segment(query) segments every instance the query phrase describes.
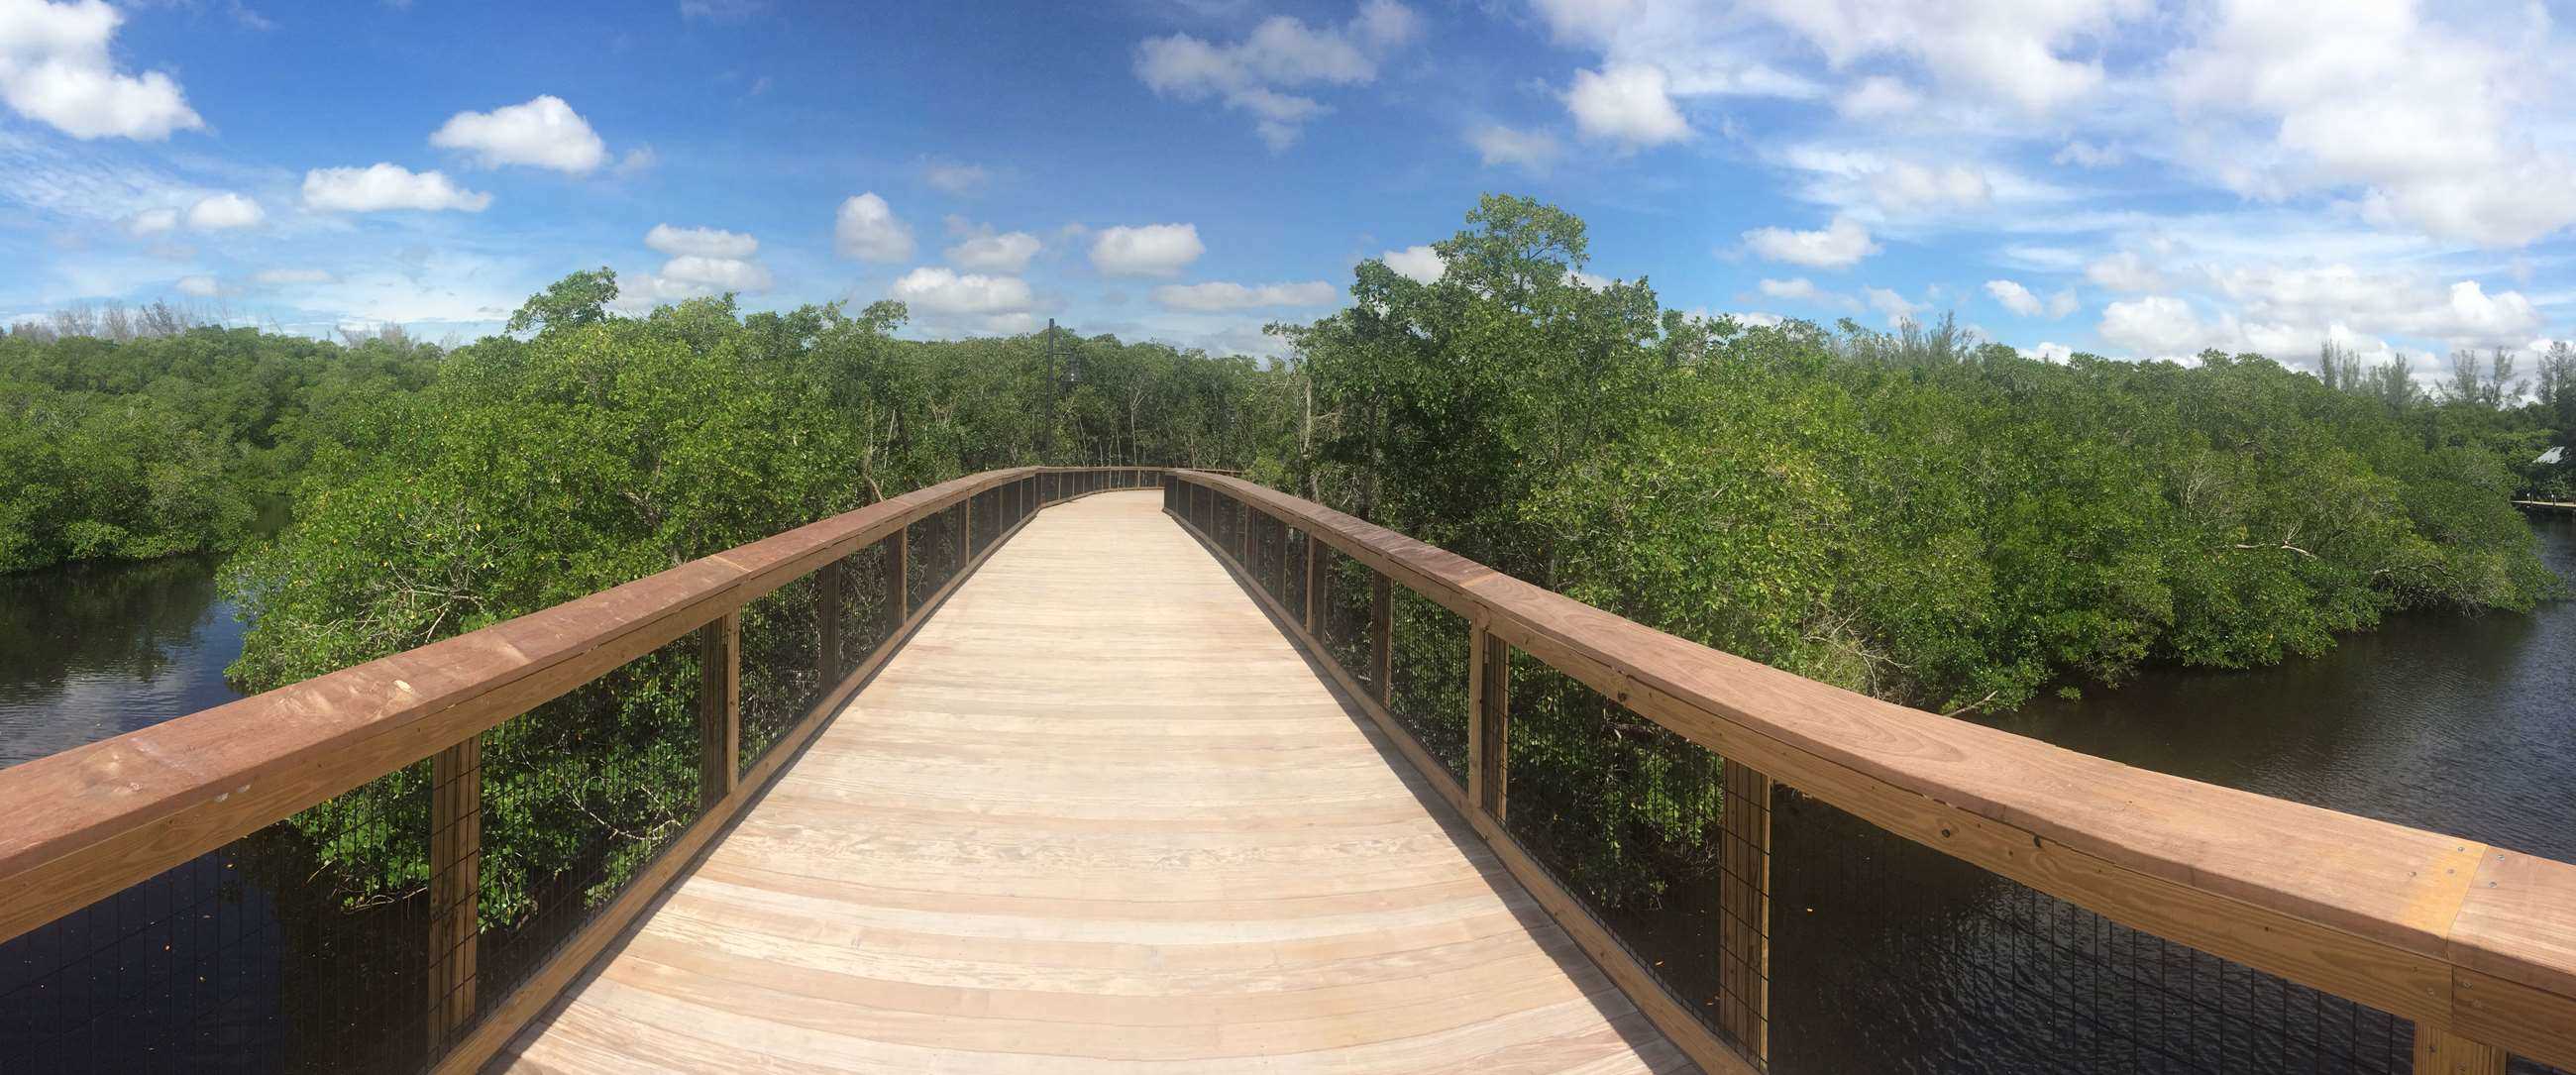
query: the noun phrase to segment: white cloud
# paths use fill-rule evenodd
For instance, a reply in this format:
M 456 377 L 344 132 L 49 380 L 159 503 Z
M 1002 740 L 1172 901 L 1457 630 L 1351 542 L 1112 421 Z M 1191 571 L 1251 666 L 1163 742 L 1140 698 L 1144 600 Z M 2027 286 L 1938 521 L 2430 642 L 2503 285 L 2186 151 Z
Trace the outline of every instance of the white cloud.
M 1620 66 L 1598 71 L 1578 71 L 1563 98 L 1579 129 L 1584 136 L 1617 142 L 1631 149 L 1687 139 L 1692 131 L 1668 93 L 1669 79 L 1661 69 L 1647 66 Z
M 1986 205 L 1992 198 L 1991 184 L 1982 174 L 1965 166 L 1953 165 L 1937 169 L 1899 160 L 1871 177 L 1871 190 L 1879 205 L 1892 212 L 1900 213 L 1921 208 L 1974 207 Z
M 1146 40 L 1139 45 L 1134 67 L 1137 77 L 1159 95 L 1186 101 L 1216 99 L 1255 118 L 1256 133 L 1275 151 L 1293 144 L 1307 122 L 1330 111 L 1320 100 L 1283 91 L 1314 85 L 1349 86 L 1373 82 L 1386 55 L 1418 34 L 1419 18 L 1395 0 L 1364 0 L 1353 20 L 1341 27 L 1314 27 L 1284 14 L 1267 18 L 1240 42 L 1220 45 L 1185 33 Z
M 1924 309 L 1924 305 L 1909 300 L 1894 290 L 1876 287 L 1864 287 L 1861 292 L 1868 305 L 1885 316 L 1888 322 L 1892 325 L 1914 319 L 1915 314 Z
M 658 275 L 664 281 L 688 287 L 703 288 L 708 293 L 731 292 L 761 292 L 769 289 L 773 282 L 770 272 L 760 264 L 745 259 L 685 254 L 669 259 Z
M 255 273 L 254 280 L 259 284 L 273 286 L 281 285 L 327 283 L 333 280 L 333 275 L 326 271 L 317 269 L 267 269 Z
M 2477 280 L 2459 280 L 2444 284 L 2416 273 L 2399 271 L 2366 271 L 2344 264 L 2310 266 L 2241 266 L 2208 273 L 2219 294 L 2240 304 L 2243 316 L 2258 323 L 2304 327 L 2317 339 L 2328 325 L 2349 325 L 2354 331 L 2431 338 L 2462 346 L 2517 345 L 2542 326 L 2545 319 L 2527 295 L 2511 290 L 2489 294 Z
M 2016 281 L 1998 279 L 1986 281 L 1984 288 L 1998 303 L 2011 312 L 2027 317 L 2037 317 L 2044 313 L 2051 318 L 2059 318 L 2073 312 L 2077 305 L 2077 300 L 2072 290 L 2063 290 L 2044 300 Z
M 2105 308 L 2096 332 L 2109 344 L 2149 356 L 2173 356 L 2194 353 L 2207 342 L 2207 333 L 2189 305 L 2181 299 L 2169 296 L 2152 295 L 2133 300 L 2111 302 Z
M 502 107 L 488 113 L 466 111 L 455 114 L 429 138 L 432 146 L 469 152 L 482 166 L 525 165 L 578 174 L 593 171 L 608 160 L 608 148 L 587 122 L 563 100 L 551 95 L 542 95 L 524 103 Z
M 1912 113 L 1922 105 L 1921 94 L 1900 80 L 1885 76 L 1872 76 L 1863 79 L 1841 95 L 1837 102 L 1837 109 L 1845 116 L 1857 119 L 1877 119 Z
M 1193 223 L 1170 223 L 1138 226 L 1118 226 L 1104 229 L 1095 237 L 1090 252 L 1091 261 L 1101 272 L 1116 276 L 1170 276 L 1197 259 L 1205 251 Z
M 1829 295 L 1804 276 L 1785 280 L 1765 278 L 1759 281 L 1758 288 L 1763 295 L 1773 298 L 1806 301 L 1822 301 Z
M 2033 347 L 2017 349 L 2023 356 L 2051 363 L 2063 363 L 2073 354 L 2073 348 L 2051 341 L 2043 341 Z
M 836 249 L 844 256 L 872 262 L 892 262 L 910 259 L 916 244 L 909 227 L 895 217 L 886 201 L 874 192 L 846 198 L 837 212 L 835 226 Z
M 2360 187 L 2369 218 L 2494 247 L 2524 244 L 2576 222 L 2576 162 L 2557 108 L 2564 84 L 2535 77 L 2535 70 L 2561 65 L 2544 8 L 2466 20 L 2484 39 L 2426 19 L 2416 4 L 2389 0 L 2337 4 L 2330 19 L 2300 7 L 2253 0 L 2219 3 L 2198 40 L 2169 59 L 2164 85 L 2189 129 L 2208 131 L 2194 160 L 2205 171 L 2238 192 L 2260 198 Z
M 938 314 L 957 315 L 996 315 L 1025 310 L 1033 303 L 1032 291 L 1024 281 L 1015 277 L 978 274 L 960 274 L 946 267 L 926 266 L 911 270 L 892 285 L 889 296 L 911 306 Z
M 669 255 L 729 259 L 745 259 L 756 253 L 759 244 L 756 238 L 746 234 L 705 227 L 680 228 L 664 223 L 658 224 L 646 234 L 645 243 L 650 248 Z
M 2069 142 L 2051 157 L 2052 163 L 2088 168 L 2105 168 L 2123 163 L 2127 158 L 2127 153 L 2115 144 L 2099 144 L 2079 139 Z
M 767 0 L 680 0 L 679 11 L 683 18 L 725 23 L 741 22 L 763 12 L 769 7 Z
M 1311 307 L 1331 305 L 1340 294 L 1331 284 L 1323 281 L 1250 286 L 1228 282 L 1210 282 L 1186 285 L 1163 285 L 1153 290 L 1154 298 L 1166 307 L 1194 311 L 1218 311 L 1270 307 Z
M 123 17 L 102 0 L 50 3 L 43 0 L 0 0 L 0 96 L 15 112 L 83 140 L 111 137 L 160 141 L 176 130 L 203 128 L 202 118 L 190 108 L 178 83 L 157 70 L 136 76 L 119 73 L 110 54 L 110 43 Z
M 945 250 L 945 259 L 953 265 L 972 271 L 1015 275 L 1025 271 L 1030 262 L 1043 248 L 1042 240 L 1025 231 L 998 233 L 988 225 L 975 225 L 951 216 L 950 228 L 964 238 Z
M 2030 116 L 2045 114 L 2093 91 L 2105 80 L 2100 63 L 2065 55 L 2072 45 L 2102 36 L 2119 22 L 2147 14 L 2145 0 L 2048 0 L 2022 3 L 1928 2 L 1921 0 L 1757 0 L 1751 6 L 1814 45 L 1837 70 L 1874 56 L 1898 56 L 1916 61 L 1940 83 L 1966 96 L 2006 106 Z
M 2122 293 L 2141 293 L 2159 291 L 2167 286 L 2164 275 L 2133 251 L 2124 251 L 2096 260 L 2086 267 L 2087 278 L 2099 285 Z
M 1380 259 L 1391 269 L 1400 275 L 1426 285 L 1436 283 L 1445 275 L 1446 267 L 1445 262 L 1434 248 L 1427 245 L 1415 245 L 1399 250 L 1389 250 L 1382 253 Z
M 168 233 L 177 227 L 179 220 L 179 211 L 169 208 L 158 208 L 141 211 L 126 220 L 125 227 L 129 234 L 139 237 L 146 237 Z
M 1513 165 L 1533 173 L 1545 173 L 1561 155 L 1561 147 L 1554 137 L 1542 131 L 1525 131 L 1498 124 L 1486 124 L 1468 131 L 1467 140 L 1478 152 L 1482 163 L 1489 166 L 1503 164 Z
M 1825 268 L 1841 268 L 1850 266 L 1881 249 L 1861 224 L 1846 216 L 1836 215 L 1823 230 L 1799 231 L 1777 227 L 1760 228 L 1742 233 L 1745 244 L 1752 253 L 1768 260 Z
M 1758 16 L 1727 0 L 1534 0 L 1558 42 L 1592 49 L 1602 57 L 1604 69 L 1646 67 L 1663 73 L 1668 93 L 1676 97 L 1737 96 L 1812 98 L 1824 93 L 1812 80 L 1771 67 L 1769 60 L 1787 51 L 1780 42 L 1763 38 Z
M 638 175 L 653 168 L 658 162 L 658 155 L 650 145 L 635 147 L 625 153 L 611 170 L 615 176 L 622 178 Z
M 933 187 L 951 195 L 964 196 L 980 192 L 989 182 L 991 177 L 987 169 L 974 165 L 941 161 L 930 161 L 923 166 L 923 179 Z
M 187 224 L 192 230 L 204 231 L 238 229 L 257 225 L 265 219 L 265 212 L 255 200 L 235 193 L 226 192 L 210 196 L 196 202 L 187 213 Z
M 175 283 L 176 290 L 185 295 L 196 297 L 211 297 L 217 295 L 220 289 L 218 283 L 213 277 L 205 275 L 190 275 L 179 278 Z
M 302 200 L 306 209 L 325 212 L 372 212 L 397 210 L 481 212 L 491 203 L 492 195 L 463 189 L 439 171 L 415 173 L 389 163 L 379 163 L 363 168 L 348 167 L 309 170 L 302 185 Z

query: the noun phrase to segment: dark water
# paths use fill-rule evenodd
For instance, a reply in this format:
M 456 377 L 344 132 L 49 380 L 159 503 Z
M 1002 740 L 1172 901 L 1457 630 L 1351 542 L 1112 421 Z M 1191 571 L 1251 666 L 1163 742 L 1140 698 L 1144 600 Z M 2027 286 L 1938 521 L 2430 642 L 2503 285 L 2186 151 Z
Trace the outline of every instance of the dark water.
M 223 668 L 239 655 L 244 627 L 216 592 L 212 557 L 185 557 L 135 564 L 77 565 L 48 571 L 0 575 L 0 767 L 6 767 L 240 698 L 224 683 Z
M 1773 1061 L 1788 1075 L 1821 1072 L 2283 1071 L 2406 1072 L 2412 1029 L 2404 1022 L 2121 927 L 1866 825 L 1828 805 L 1783 791 L 1775 805 L 1773 861 Z M 1998 727 L 2133 765 L 2562 859 L 2576 859 L 2576 602 L 2554 602 L 2530 616 L 2421 613 L 2398 617 L 2321 658 L 2243 673 L 2162 670 L 2080 701 L 2049 700 L 1987 721 Z M 2576 519 L 2535 519 L 2546 558 L 2562 576 L 2576 577 Z

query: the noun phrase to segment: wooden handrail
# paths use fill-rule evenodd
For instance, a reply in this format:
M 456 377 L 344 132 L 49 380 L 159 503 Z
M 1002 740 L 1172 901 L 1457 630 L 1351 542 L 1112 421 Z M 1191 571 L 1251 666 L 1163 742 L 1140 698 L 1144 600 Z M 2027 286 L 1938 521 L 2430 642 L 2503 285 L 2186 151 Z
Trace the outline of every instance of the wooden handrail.
M 2562 1066 L 2576 1066 L 2576 865 L 2129 766 L 1844 690 L 1666 634 L 1332 509 L 1228 476 L 1178 470 L 1177 479 L 1225 494 L 1300 529 L 1677 734 L 1882 827 L 2120 922 L 2412 1020 L 2426 1031 L 2452 1034 Z
M 726 615 L 815 569 L 991 487 L 1037 473 L 1109 469 L 1161 473 L 1165 468 L 1020 467 L 974 474 L 886 500 L 524 616 L 5 769 L 0 769 L 0 941 L 7 940 L 504 722 Z

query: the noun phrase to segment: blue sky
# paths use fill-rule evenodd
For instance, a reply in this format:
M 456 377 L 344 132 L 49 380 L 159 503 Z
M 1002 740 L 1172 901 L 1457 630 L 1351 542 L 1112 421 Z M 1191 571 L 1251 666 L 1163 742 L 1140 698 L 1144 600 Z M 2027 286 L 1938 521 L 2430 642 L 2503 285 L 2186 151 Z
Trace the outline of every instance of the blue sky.
M 81 303 L 174 301 L 294 332 L 395 322 L 432 337 L 490 332 L 526 295 L 572 269 L 615 267 L 633 305 L 732 288 L 753 308 L 902 297 L 921 336 L 1024 331 L 1053 317 L 1078 330 L 1268 352 L 1259 325 L 1329 313 L 1363 257 L 1435 273 L 1427 251 L 1486 190 L 1535 194 L 1590 222 L 1594 275 L 1649 279 L 1671 308 L 1881 324 L 1944 312 L 2025 350 L 2163 357 L 2215 346 L 2306 362 L 2327 337 L 2369 354 L 2544 343 L 2576 321 L 2568 226 L 2576 223 L 2576 133 L 2568 9 L 2529 4 L 2149 4 L 2132 0 L 1658 0 L 1256 4 L 1211 0 L 1054 5 L 802 5 L 754 0 L 549 4 L 0 1 L 0 319 Z

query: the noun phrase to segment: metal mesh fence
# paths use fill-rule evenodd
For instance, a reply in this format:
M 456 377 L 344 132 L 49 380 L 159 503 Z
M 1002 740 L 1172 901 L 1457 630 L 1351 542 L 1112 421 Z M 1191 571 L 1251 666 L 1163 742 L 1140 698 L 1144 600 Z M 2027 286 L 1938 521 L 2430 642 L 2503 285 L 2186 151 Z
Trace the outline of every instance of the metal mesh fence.
M 1775 1012 L 1777 1065 L 1783 1071 L 1893 1070 L 1935 1072 L 2410 1072 L 2413 1030 L 2406 1020 L 2114 922 L 1881 829 L 1818 799 L 1783 791 L 1778 814 Z
M 315 1071 L 412 1069 L 424 1061 L 429 902 L 417 861 L 426 838 L 428 779 L 426 762 L 404 768 L 0 944 L 0 1068 L 14 1071 Z M 334 855 L 352 860 L 345 870 L 329 864 Z
M 1396 721 L 1434 758 L 1462 782 L 1466 776 L 1471 633 L 1468 622 L 1432 600 L 1399 585 L 1391 590 L 1393 645 L 1391 667 L 1392 701 L 1389 708 Z
M 687 635 L 484 734 L 481 747 L 480 800 L 481 861 L 479 995 L 493 1000 L 505 996 L 580 932 L 700 812 L 701 742 L 697 707 L 701 681 L 698 639 Z
M 1317 549 L 1318 617 L 1322 643 L 1329 657 L 1369 693 L 1376 693 L 1371 624 L 1375 573 L 1371 568 L 1326 545 Z
M 1509 650 L 1505 830 L 1680 1001 L 1723 1039 L 1756 1056 L 1767 1027 L 1758 1015 L 1766 983 L 1761 948 L 1768 936 L 1758 897 L 1767 878 L 1767 803 L 1762 795 L 1727 797 L 1724 760 L 1524 653 Z M 1724 823 L 1727 810 L 1742 810 L 1733 826 Z M 1728 930 L 1729 903 L 1734 905 L 1736 929 Z M 1741 894 L 1729 901 L 1730 884 Z
M 890 575 L 893 561 L 893 545 L 901 538 L 890 535 L 857 551 L 841 561 L 842 580 L 839 587 L 838 628 L 838 670 L 841 677 L 852 673 L 899 629 L 897 602 Z
M 1291 620 L 1303 624 L 1307 609 L 1308 591 L 1308 550 L 1312 539 L 1305 531 L 1282 526 L 1281 602 Z
M 821 681 L 818 663 L 820 586 L 818 576 L 810 574 L 744 606 L 740 612 L 740 727 L 739 766 L 744 772 L 775 744 L 817 703 L 828 686 Z
M 921 609 L 956 572 L 962 562 L 960 543 L 963 507 L 953 506 L 909 524 L 907 581 L 910 608 Z

